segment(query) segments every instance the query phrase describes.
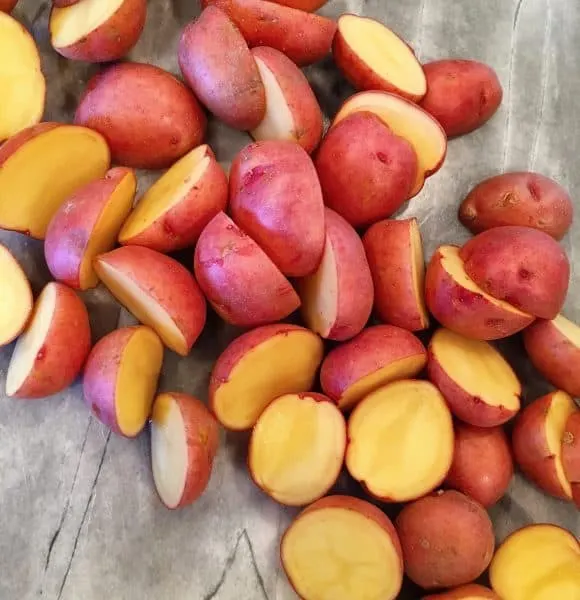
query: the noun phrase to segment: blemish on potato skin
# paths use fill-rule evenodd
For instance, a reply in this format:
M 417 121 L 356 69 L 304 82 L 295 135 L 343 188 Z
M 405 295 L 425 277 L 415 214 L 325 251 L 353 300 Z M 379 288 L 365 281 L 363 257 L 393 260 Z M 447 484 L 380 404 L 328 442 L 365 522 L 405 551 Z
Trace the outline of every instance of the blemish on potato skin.
M 567 445 L 573 445 L 575 441 L 575 437 L 573 433 L 569 431 L 566 431 L 563 436 L 562 439 L 562 444 Z
M 36 361 L 43 361 L 46 356 L 46 347 L 44 346 L 42 346 L 39 350 L 36 356 Z

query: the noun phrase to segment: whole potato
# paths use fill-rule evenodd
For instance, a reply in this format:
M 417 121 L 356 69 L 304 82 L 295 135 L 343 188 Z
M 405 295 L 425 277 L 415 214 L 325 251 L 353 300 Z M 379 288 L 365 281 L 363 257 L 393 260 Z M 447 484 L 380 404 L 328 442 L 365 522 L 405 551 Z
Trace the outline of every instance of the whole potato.
M 527 226 L 540 230 L 559 240 L 565 235 L 572 223 L 574 209 L 572 201 L 567 191 L 555 181 L 538 173 L 528 172 L 513 172 L 492 177 L 482 182 L 471 191 L 460 206 L 459 218 L 463 225 L 476 234 L 492 228 L 506 225 Z
M 503 93 L 500 81 L 492 68 L 478 61 L 448 59 L 436 61 L 423 65 L 427 81 L 427 92 L 420 105 L 440 122 L 448 137 L 459 136 L 470 132 L 481 126 L 491 118 L 501 104 Z

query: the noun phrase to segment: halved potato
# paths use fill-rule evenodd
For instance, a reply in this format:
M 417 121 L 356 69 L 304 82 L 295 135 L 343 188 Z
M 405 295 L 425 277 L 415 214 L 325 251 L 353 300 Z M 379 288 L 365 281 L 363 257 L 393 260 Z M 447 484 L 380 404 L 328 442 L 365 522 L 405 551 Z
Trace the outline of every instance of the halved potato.
M 564 469 L 564 473 L 571 485 L 572 496 L 576 505 L 580 510 L 580 411 L 576 411 L 568 417 L 566 424 L 565 431 L 562 440 L 562 464 Z

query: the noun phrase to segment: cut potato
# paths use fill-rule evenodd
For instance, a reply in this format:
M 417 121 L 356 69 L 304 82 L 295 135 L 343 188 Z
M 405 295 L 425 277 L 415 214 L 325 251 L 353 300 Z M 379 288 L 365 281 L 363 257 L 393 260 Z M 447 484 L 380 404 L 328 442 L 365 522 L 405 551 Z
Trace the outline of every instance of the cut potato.
M 89 182 L 104 177 L 110 162 L 109 150 L 103 136 L 85 127 L 47 123 L 43 123 L 23 131 L 5 143 L 0 149 L 0 227 L 21 232 L 38 239 L 44 239 L 48 225 L 61 204 L 73 193 Z M 18 203 L 12 200 L 18 197 Z
M 426 596 L 421 600 L 502 600 L 493 591 L 488 588 L 475 584 L 469 584 L 437 594 Z
M 163 393 L 155 399 L 151 421 L 151 454 L 153 477 L 158 494 L 165 506 L 171 509 L 181 508 L 195 502 L 205 490 L 210 478 L 214 460 L 219 444 L 219 427 L 214 418 L 201 401 L 194 397 L 179 393 Z
M 403 561 L 400 543 L 396 532 L 389 518 L 375 506 L 363 500 L 346 496 L 331 496 L 318 501 L 303 511 L 284 534 L 281 544 L 281 558 L 283 567 L 292 586 L 303 600 L 352 600 L 355 593 L 357 598 L 388 600 L 396 600 L 401 589 L 403 573 Z
M 580 508 L 580 411 L 575 411 L 568 417 L 565 428 L 565 432 L 562 439 L 562 462 L 565 476 L 571 485 L 572 497 L 578 508 Z
M 255 483 L 266 493 L 279 503 L 291 506 L 307 505 L 324 496 L 336 482 L 342 468 L 346 446 L 346 423 L 341 413 L 330 399 L 321 394 L 303 393 L 280 396 L 271 403 L 259 417 L 253 429 L 249 448 L 248 469 Z
M 0 88 L 2 92 L 2 109 L 0 113 L 0 143 L 23 130 L 38 123 L 42 118 L 45 106 L 46 84 L 41 68 L 40 56 L 33 38 L 23 26 L 17 21 L 3 12 L 0 1 L 0 54 L 3 58 L 0 64 Z M 9 3 L 5 10 L 9 13 L 15 3 Z
M 338 28 L 333 43 L 333 54 L 335 62 L 349 81 L 359 90 L 380 90 L 397 94 L 414 102 L 421 100 L 427 91 L 426 78 L 421 65 L 406 42 L 381 23 L 373 19 L 352 14 L 344 14 L 338 20 Z
M 21 266 L 11 253 L 4 245 L 0 244 L 0 347 L 8 344 L 18 337 L 25 327 L 33 310 L 33 297 L 29 281 Z
M 395 134 L 407 140 L 413 147 L 417 155 L 419 166 L 416 181 L 411 196 L 415 196 L 423 187 L 425 178 L 434 173 L 440 168 L 444 161 L 447 149 L 447 137 L 438 122 L 426 112 L 413 103 L 399 96 L 390 93 L 378 91 L 368 91 L 354 95 L 345 102 L 336 116 L 333 124 L 337 124 L 352 113 L 364 111 L 373 113 L 380 117 Z
M 520 410 L 521 385 L 511 366 L 494 347 L 486 342 L 470 339 L 446 329 L 439 329 L 433 337 L 429 346 L 429 359 L 427 370 L 429 378 L 441 391 L 454 415 L 469 424 L 481 427 L 491 427 L 503 424 L 514 416 Z
M 443 397 L 433 385 L 425 381 L 406 380 L 389 384 L 370 394 L 355 409 L 348 422 L 348 432 L 349 444 L 346 456 L 346 465 L 351 475 L 358 481 L 375 497 L 385 502 L 404 502 L 424 496 L 442 483 L 452 463 L 454 444 L 452 417 Z
M 87 309 L 75 292 L 63 284 L 53 282 L 46 285 L 35 304 L 33 314 L 24 332 L 18 340 L 11 359 L 6 377 L 6 395 L 20 398 L 42 398 L 59 392 L 70 386 L 80 372 L 89 352 L 91 343 L 91 333 Z
M 241 335 L 228 346 L 215 363 L 210 379 L 209 396 L 212 410 L 222 425 L 230 430 L 245 430 L 251 428 L 265 408 L 276 398 L 284 394 L 306 392 L 311 388 L 323 355 L 323 344 L 319 337 L 307 329 L 293 325 L 281 324 L 263 326 Z
M 525 527 L 510 535 L 498 549 L 491 564 L 490 571 L 490 579 L 493 588 L 503 600 L 577 600 L 580 596 L 580 544 L 573 534 L 557 526 L 548 524 L 538 524 Z

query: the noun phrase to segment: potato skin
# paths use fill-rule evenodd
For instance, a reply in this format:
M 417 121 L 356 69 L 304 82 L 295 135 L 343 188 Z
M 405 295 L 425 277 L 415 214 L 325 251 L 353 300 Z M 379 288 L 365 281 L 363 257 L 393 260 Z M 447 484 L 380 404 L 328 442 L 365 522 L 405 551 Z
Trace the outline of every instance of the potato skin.
M 567 478 L 571 483 L 573 499 L 577 507 L 580 509 L 580 411 L 574 413 L 568 418 L 565 431 L 562 442 L 562 464 Z
M 497 227 L 509 225 L 532 227 L 546 233 L 559 241 L 568 231 L 572 223 L 574 210 L 572 201 L 567 191 L 555 181 L 538 173 L 528 172 L 513 172 L 492 177 L 477 185 L 464 200 L 459 209 L 459 218 L 465 227 L 475 234 Z
M 151 65 L 127 62 L 114 65 L 91 79 L 76 111 L 75 123 L 95 130 L 103 135 L 108 142 L 114 161 L 122 165 L 135 168 L 158 169 L 168 167 L 176 160 L 201 143 L 206 131 L 206 118 L 193 94 L 180 82 L 168 72 Z
M 503 91 L 496 73 L 491 67 L 477 61 L 448 59 L 428 63 L 423 66 L 427 81 L 427 92 L 420 105 L 439 121 L 448 137 L 458 136 L 471 132 L 486 123 L 498 109 L 502 101 Z
M 493 591 L 488 588 L 475 584 L 469 584 L 438 594 L 426 596 L 421 600 L 502 600 Z
M 15 7 L 18 2 L 18 0 L 0 0 L 0 11 L 3 12 L 10 13 Z
M 490 519 L 483 507 L 477 502 L 458 492 L 451 490 L 428 495 L 405 506 L 397 518 L 395 524 L 402 546 L 406 573 L 409 578 L 424 589 L 429 590 L 446 587 L 454 587 L 469 583 L 478 578 L 490 564 L 495 546 L 493 527 Z
M 498 299 L 503 300 L 525 312 L 544 319 L 553 319 L 561 310 L 567 293 L 570 274 L 570 266 L 567 256 L 559 244 L 546 234 L 528 227 L 505 226 L 492 229 L 479 234 L 464 245 L 459 253 L 467 273 L 484 291 Z
M 307 12 L 313 12 L 317 10 L 326 4 L 329 0 L 271 0 L 271 1 L 281 5 L 300 10 Z
M 70 6 L 75 4 L 79 2 L 81 0 L 52 0 L 54 6 L 58 8 L 60 8 Z
M 470 497 L 486 507 L 494 505 L 506 492 L 513 475 L 513 463 L 510 447 L 506 434 L 501 427 L 485 428 L 475 427 L 457 422 L 455 428 L 455 448 L 452 466 L 446 478 L 446 484 Z

